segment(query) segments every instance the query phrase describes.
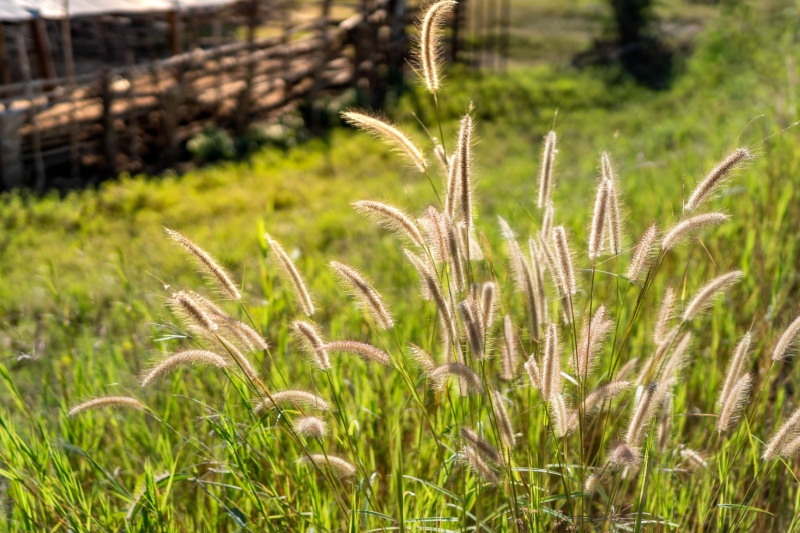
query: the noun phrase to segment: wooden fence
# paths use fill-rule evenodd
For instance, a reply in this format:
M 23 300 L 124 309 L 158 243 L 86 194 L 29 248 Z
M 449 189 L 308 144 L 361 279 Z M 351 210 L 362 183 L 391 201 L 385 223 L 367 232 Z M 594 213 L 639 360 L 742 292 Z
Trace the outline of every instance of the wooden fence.
M 19 65 L 25 81 L 0 87 L 0 188 L 32 187 L 40 191 L 51 187 L 80 186 L 126 171 L 155 171 L 172 166 L 181 158 L 182 144 L 210 122 L 242 134 L 252 121 L 271 117 L 327 89 L 356 85 L 371 105 L 379 105 L 386 90 L 385 83 L 392 72 L 402 72 L 405 46 L 405 0 L 364 0 L 357 5 L 344 6 L 353 13 L 343 16 L 343 7 L 337 3 L 338 20 L 331 17 L 331 0 L 321 0 L 320 15 L 306 22 L 290 23 L 288 16 L 277 20 L 280 30 L 262 38 L 252 25 L 242 41 L 174 55 L 167 59 L 56 79 L 32 80 L 24 45 L 20 44 Z

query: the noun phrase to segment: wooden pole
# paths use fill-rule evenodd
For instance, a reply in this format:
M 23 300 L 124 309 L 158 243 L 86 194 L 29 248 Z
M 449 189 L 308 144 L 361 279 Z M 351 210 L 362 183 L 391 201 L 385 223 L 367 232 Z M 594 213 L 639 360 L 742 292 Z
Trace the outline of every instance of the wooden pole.
M 69 13 L 69 0 L 63 0 L 64 17 L 61 21 L 61 29 L 65 71 L 67 81 L 66 88 L 67 97 L 70 101 L 68 117 L 69 123 L 70 173 L 72 178 L 77 178 L 79 175 L 79 162 L 78 133 L 76 121 L 76 103 L 74 98 L 75 86 L 75 68 L 71 26 L 71 21 Z
M 37 112 L 35 104 L 32 86 L 31 87 L 32 76 L 28 54 L 24 37 L 21 32 L 16 31 L 16 41 L 18 56 L 18 60 L 25 84 L 25 97 L 29 101 L 28 116 L 31 126 L 31 134 L 35 174 L 36 180 L 35 187 L 38 192 L 43 192 L 46 186 L 46 175 L 42 152 L 41 138 L 37 123 Z
M 182 33 L 180 13 L 176 10 L 167 12 L 167 20 L 169 31 L 169 38 L 171 54 L 176 55 L 182 53 L 182 38 L 181 33 Z
M 180 85 L 176 83 L 168 88 L 164 93 L 162 102 L 163 112 L 163 118 L 162 129 L 165 139 L 165 163 L 169 166 L 174 166 L 178 159 L 179 140 L 178 135 L 179 113 L 179 108 L 181 104 L 181 89 Z
M 45 79 L 53 79 L 57 77 L 55 66 L 53 60 L 51 47 L 44 19 L 39 18 L 35 18 L 30 21 L 29 25 L 34 44 L 39 72 L 40 76 Z
M 114 122 L 113 105 L 114 94 L 113 93 L 111 72 L 108 68 L 104 68 L 101 77 L 102 120 L 103 138 L 103 152 L 106 172 L 108 176 L 117 176 L 117 151 L 118 147 L 116 131 Z
M 8 56 L 8 51 L 6 45 L 5 25 L 0 22 L 0 80 L 4 86 L 12 83 L 11 77 L 10 66 Z
M 25 121 L 25 113 L 21 110 L 10 109 L 0 113 L 0 182 L 5 189 L 9 190 L 23 185 L 22 140 L 20 130 Z

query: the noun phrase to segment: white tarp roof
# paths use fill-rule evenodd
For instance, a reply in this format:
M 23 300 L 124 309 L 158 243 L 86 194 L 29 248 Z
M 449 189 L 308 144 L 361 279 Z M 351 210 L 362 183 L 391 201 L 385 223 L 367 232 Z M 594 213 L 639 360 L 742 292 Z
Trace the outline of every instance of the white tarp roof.
M 233 3 L 237 0 L 68 0 L 67 5 L 69 16 L 76 17 L 118 13 L 127 14 L 179 10 L 191 10 Z M 21 21 L 39 17 L 51 19 L 60 19 L 64 17 L 65 11 L 65 3 L 61 0 L 0 0 L 0 21 Z

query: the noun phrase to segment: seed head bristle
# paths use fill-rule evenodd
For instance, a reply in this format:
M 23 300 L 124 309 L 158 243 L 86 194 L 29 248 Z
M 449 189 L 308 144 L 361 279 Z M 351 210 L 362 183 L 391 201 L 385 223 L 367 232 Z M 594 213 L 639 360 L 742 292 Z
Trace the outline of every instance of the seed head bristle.
M 409 343 L 410 349 L 410 355 L 416 364 L 425 375 L 430 375 L 436 368 L 436 363 L 432 356 L 415 344 Z
M 307 438 L 312 438 L 321 439 L 327 435 L 328 431 L 327 425 L 323 419 L 311 416 L 306 416 L 299 419 L 295 422 L 294 429 L 296 433 Z
M 544 209 L 544 213 L 542 219 L 540 230 L 540 235 L 549 237 L 552 233 L 553 226 L 555 213 L 552 204 L 548 204 Z
M 540 320 L 539 311 L 541 306 L 538 301 L 539 296 L 539 292 L 536 279 L 523 255 L 514 233 L 508 224 L 502 217 L 498 217 L 502 233 L 508 244 L 509 257 L 515 284 L 520 293 L 524 296 L 530 322 L 530 334 L 538 338 L 540 326 Z
M 257 373 L 250 360 L 245 357 L 237 347 L 224 337 L 216 336 L 217 339 L 220 344 L 228 353 L 228 354 L 251 382 L 259 389 L 261 393 L 266 393 L 267 389 L 263 383 L 259 378 Z
M 331 367 L 329 357 L 326 349 L 324 340 L 315 326 L 310 323 L 302 321 L 294 321 L 293 326 L 295 331 L 298 336 L 303 342 L 314 357 L 315 362 L 318 367 L 323 370 L 329 370 Z
M 288 277 L 293 288 L 298 304 L 303 312 L 308 316 L 314 315 L 314 305 L 303 279 L 296 267 L 294 263 L 278 241 L 277 241 L 268 234 L 265 233 L 265 239 L 271 252 L 276 256 L 279 265 Z
M 425 173 L 427 166 L 426 161 L 420 149 L 402 132 L 395 126 L 391 124 L 385 119 L 354 111 L 346 111 L 342 113 L 343 119 L 351 125 L 374 135 L 379 138 L 405 155 L 410 162 L 421 172 Z
M 697 186 L 689 198 L 684 206 L 684 211 L 689 212 L 694 211 L 708 199 L 712 196 L 715 191 L 724 184 L 731 175 L 733 171 L 739 167 L 751 157 L 750 152 L 744 148 L 739 148 L 730 154 L 717 165 L 711 171 Z
M 748 352 L 750 348 L 752 337 L 749 331 L 737 345 L 727 368 L 724 384 L 717 402 L 717 407 L 722 407 L 725 403 L 735 383 L 739 378 L 746 363 L 748 358 Z
M 462 219 L 467 225 L 469 229 L 473 228 L 472 172 L 472 151 L 473 121 L 472 116 L 468 113 L 461 119 L 457 145 L 457 157 L 455 161 L 456 175 L 459 191 L 460 207 Z
M 564 294 L 575 295 L 577 291 L 577 285 L 572 261 L 572 257 L 568 243 L 566 232 L 563 226 L 558 226 L 553 229 L 553 247 L 556 259 L 556 267 L 558 270 L 558 275 L 562 288 Z
M 667 251 L 673 248 L 685 238 L 694 233 L 702 229 L 712 225 L 718 225 L 728 221 L 730 217 L 723 213 L 703 213 L 683 220 L 675 225 L 664 237 L 661 244 L 662 250 Z
M 636 247 L 627 272 L 627 279 L 634 281 L 639 277 L 641 273 L 648 264 L 652 256 L 654 242 L 659 233 L 655 221 L 643 234 Z
M 531 354 L 528 359 L 523 366 L 525 370 L 528 374 L 533 387 L 540 391 L 542 386 L 541 373 L 539 369 L 539 366 L 535 358 L 534 354 Z
M 330 341 L 325 346 L 326 350 L 330 352 L 343 352 L 358 355 L 367 361 L 373 361 L 385 365 L 390 365 L 390 357 L 388 353 L 369 344 L 357 341 L 347 340 L 342 340 L 338 341 Z
M 142 375 L 141 384 L 144 388 L 154 381 L 184 366 L 195 365 L 203 365 L 212 366 L 218 368 L 224 368 L 228 366 L 226 359 L 212 352 L 204 350 L 187 350 L 172 355 L 162 360 Z
M 268 349 L 268 344 L 260 334 L 248 325 L 230 316 L 210 300 L 193 291 L 186 291 L 206 312 L 213 320 L 235 337 L 242 346 L 246 346 L 248 351 L 260 350 L 264 350 Z
M 607 234 L 610 252 L 615 255 L 621 254 L 622 226 L 617 188 L 617 182 L 611 160 L 607 153 L 603 152 L 601 159 L 602 175 L 608 189 L 607 200 L 607 207 L 605 211 L 607 219 Z
M 359 301 L 364 309 L 366 309 L 373 320 L 379 328 L 386 329 L 391 329 L 393 326 L 393 319 L 382 297 L 374 288 L 363 276 L 360 272 L 342 263 L 331 261 L 330 265 Z
M 218 331 L 218 326 L 214 320 L 209 315 L 200 303 L 185 291 L 181 291 L 172 295 L 170 305 L 175 313 L 183 318 L 207 331 L 214 332 Z
M 548 325 L 545 340 L 545 345 L 542 363 L 540 381 L 540 389 L 543 397 L 547 399 L 561 391 L 561 368 L 558 335 L 558 330 L 557 325 L 552 323 Z
M 688 448 L 683 448 L 680 452 L 681 457 L 693 468 L 698 469 L 704 469 L 708 467 L 708 465 L 704 458 L 697 452 Z
M 609 454 L 608 462 L 612 465 L 621 468 L 637 468 L 641 461 L 641 452 L 639 448 L 633 447 L 623 442 L 614 447 Z
M 437 141 L 435 142 L 434 153 L 437 159 L 441 166 L 445 176 L 447 176 L 449 169 L 449 162 L 443 145 Z
M 751 374 L 744 374 L 731 386 L 727 393 L 721 406 L 715 429 L 717 432 L 722 433 L 728 430 L 739 420 L 742 410 L 746 404 L 753 382 L 753 378 Z
M 656 430 L 656 445 L 659 451 L 663 453 L 667 450 L 671 436 L 672 420 L 672 395 L 666 394 L 662 399 L 659 405 L 658 420 Z
M 601 480 L 601 475 L 593 473 L 586 477 L 584 484 L 584 491 L 586 495 L 590 496 L 594 495 L 598 487 Z
M 550 131 L 545 137 L 543 150 L 541 171 L 540 172 L 538 206 L 540 209 L 544 208 L 550 203 L 550 199 L 554 185 L 554 159 L 557 152 L 556 145 L 557 140 L 555 131 Z
M 191 241 L 179 233 L 169 228 L 165 228 L 166 233 L 177 243 L 185 249 L 206 269 L 213 279 L 220 290 L 233 300 L 241 300 L 241 294 L 235 283 L 231 280 L 230 276 L 227 272 L 213 257 Z
M 473 356 L 477 359 L 482 359 L 484 356 L 484 339 L 481 321 L 479 316 L 477 316 L 475 303 L 470 297 L 468 299 L 460 303 L 458 307 L 459 311 L 466 334 L 468 343 Z
M 268 396 L 259 399 L 254 411 L 257 414 L 265 410 L 277 409 L 281 406 L 289 404 L 299 407 L 311 408 L 323 411 L 330 411 L 330 405 L 322 398 L 310 392 L 299 390 L 285 390 L 272 393 Z
M 498 431 L 502 440 L 509 448 L 513 448 L 515 444 L 515 438 L 513 428 L 501 394 L 497 391 L 494 391 L 492 405 L 495 418 L 498 427 Z
M 529 249 L 531 272 L 534 283 L 536 287 L 537 317 L 541 324 L 549 322 L 548 313 L 547 297 L 544 277 L 543 253 L 533 237 L 529 235 L 528 245 Z
M 726 289 L 744 279 L 744 273 L 740 271 L 733 271 L 720 276 L 711 280 L 699 290 L 697 294 L 689 303 L 685 309 L 683 316 L 683 321 L 689 321 L 696 317 L 699 313 L 711 304 L 715 297 L 725 291 Z
M 483 460 L 478 452 L 471 446 L 468 445 L 463 448 L 462 454 L 471 470 L 478 474 L 485 483 L 496 484 L 500 481 L 497 475 L 487 463 Z
M 408 250 L 404 250 L 406 256 L 421 276 L 423 283 L 423 292 L 428 294 L 435 302 L 439 311 L 443 325 L 452 343 L 457 339 L 457 332 L 455 323 L 451 311 L 438 280 L 435 274 L 422 259 Z
M 571 422 L 574 417 L 569 414 L 567 408 L 563 395 L 559 393 L 555 393 L 549 397 L 549 404 L 554 433 L 557 438 L 562 438 L 571 433 L 574 429 Z
M 491 282 L 485 282 L 481 287 L 481 295 L 480 299 L 481 303 L 481 311 L 484 327 L 484 331 L 488 334 L 494 321 L 494 315 L 496 304 L 497 283 Z
M 504 463 L 503 459 L 499 451 L 487 441 L 479 437 L 477 433 L 471 429 L 464 427 L 462 427 L 459 432 L 462 439 L 465 441 L 485 460 L 495 464 L 500 465 Z
M 449 258 L 450 271 L 453 275 L 455 283 L 456 290 L 460 293 L 464 291 L 466 283 L 464 266 L 462 262 L 458 244 L 458 238 L 455 227 L 452 222 L 444 221 L 447 228 L 448 259 Z
M 609 191 L 607 179 L 600 182 L 597 188 L 589 238 L 588 253 L 589 259 L 593 261 L 599 258 L 603 251 L 603 239 L 605 235 L 607 218 L 608 198 Z
M 669 327 L 669 324 L 673 317 L 675 298 L 675 292 L 672 286 L 668 286 L 664 294 L 659 311 L 653 335 L 653 339 L 656 345 L 660 345 L 664 340 Z
M 786 357 L 788 353 L 796 344 L 797 339 L 800 332 L 800 315 L 788 326 L 779 339 L 772 353 L 771 359 L 776 362 L 783 361 Z
M 501 379 L 509 381 L 515 379 L 517 364 L 517 348 L 513 322 L 510 315 L 504 315 L 503 330 L 504 341 L 502 355 L 502 368 Z
M 625 441 L 631 448 L 638 448 L 644 438 L 648 426 L 655 412 L 657 406 L 656 399 L 656 395 L 658 391 L 658 383 L 652 382 L 648 386 L 644 387 L 636 405 L 625 436 Z
M 786 457 L 786 449 L 800 434 L 800 408 L 797 408 L 793 413 L 775 433 L 767 445 L 762 455 L 762 459 L 766 461 L 772 460 L 781 457 Z
M 601 405 L 605 401 L 614 398 L 626 390 L 630 388 L 632 382 L 623 380 L 617 380 L 605 384 L 597 388 L 585 397 L 583 404 L 583 410 L 587 415 L 591 413 Z
M 621 366 L 615 377 L 619 380 L 623 380 L 627 377 L 632 374 L 639 362 L 639 358 L 634 357 Z
M 478 394 L 484 390 L 484 386 L 480 377 L 474 371 L 464 364 L 455 362 L 441 364 L 429 374 L 433 387 L 440 390 L 444 389 L 448 378 L 452 376 L 460 379 L 466 386 L 469 393 Z
M 440 85 L 439 66 L 441 39 L 441 28 L 444 23 L 445 19 L 458 3 L 450 0 L 442 0 L 431 5 L 427 10 L 420 26 L 419 57 L 423 80 L 428 91 L 434 94 L 438 91 Z
M 392 231 L 404 234 L 417 246 L 424 247 L 425 243 L 424 239 L 417 225 L 410 216 L 398 208 L 381 202 L 369 200 L 360 200 L 352 203 L 353 208 L 359 213 L 385 228 Z
M 92 399 L 81 403 L 72 407 L 69 411 L 67 416 L 71 417 L 83 412 L 103 408 L 117 408 L 119 407 L 130 408 L 142 411 L 148 411 L 147 406 L 137 399 L 132 397 L 122 396 L 107 396 Z
M 608 312 L 604 305 L 601 305 L 596 309 L 590 323 L 585 316 L 584 318 L 580 334 L 578 338 L 580 343 L 577 352 L 577 372 L 579 380 L 585 380 L 595 365 L 597 357 L 600 355 L 604 343 L 614 324 L 612 320 L 608 317 Z
M 328 468 L 339 477 L 348 477 L 356 475 L 357 469 L 346 460 L 330 454 L 309 454 L 298 459 L 298 463 L 303 464 L 313 463 L 318 469 Z

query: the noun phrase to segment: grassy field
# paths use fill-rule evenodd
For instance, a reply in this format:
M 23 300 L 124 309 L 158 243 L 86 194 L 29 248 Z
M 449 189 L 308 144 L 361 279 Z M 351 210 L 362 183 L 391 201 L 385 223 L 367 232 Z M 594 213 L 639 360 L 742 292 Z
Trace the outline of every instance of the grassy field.
M 418 275 L 402 254 L 406 243 L 351 210 L 351 201 L 368 198 L 390 203 L 420 216 L 444 194 L 443 178 L 414 113 L 435 132 L 437 119 L 430 95 L 417 87 L 394 104 L 389 113 L 423 147 L 431 164 L 431 180 L 370 136 L 343 128 L 291 150 L 268 149 L 245 161 L 201 169 L 180 177 L 128 178 L 64 197 L 0 196 L 0 508 L 0 530 L 255 531 L 313 530 L 416 531 L 479 530 L 800 530 L 797 459 L 761 460 L 766 443 L 798 404 L 794 356 L 777 363 L 770 358 L 782 331 L 798 315 L 799 129 L 762 140 L 797 121 L 799 51 L 794 7 L 723 8 L 696 39 L 694 53 L 671 89 L 655 93 L 628 84 L 606 85 L 604 73 L 549 65 L 518 66 L 502 76 L 450 70 L 439 99 L 448 151 L 471 100 L 475 107 L 475 219 L 485 259 L 471 262 L 467 277 L 477 282 L 495 280 L 500 287 L 494 325 L 487 330 L 488 358 L 479 358 L 464 337 L 463 350 L 485 391 L 461 397 L 456 379 L 442 391 L 411 357 L 407 342 L 418 344 L 442 363 L 454 356 L 443 349 L 436 305 L 421 298 Z M 554 125 L 559 137 L 553 197 L 557 221 L 568 229 L 580 286 L 574 297 L 575 329 L 559 320 L 562 304 L 547 273 L 548 305 L 562 340 L 563 400 L 574 410 L 594 388 L 616 378 L 622 364 L 638 357 L 639 367 L 627 379 L 656 380 L 643 364 L 654 352 L 653 329 L 668 284 L 676 288 L 678 316 L 708 279 L 739 268 L 747 275 L 701 317 L 678 325 L 694 334 L 682 373 L 660 378 L 659 399 L 671 398 L 671 417 L 662 403 L 639 444 L 643 458 L 635 465 L 606 465 L 650 389 L 631 387 L 592 418 L 582 416 L 573 435 L 561 437 L 555 397 L 543 397 L 520 364 L 531 354 L 542 363 L 544 330 L 527 327 L 530 311 L 515 284 L 497 214 L 509 221 L 527 255 L 527 237 L 540 231 L 543 213 L 535 206 L 543 138 Z M 202 346 L 230 356 L 229 347 L 188 326 L 166 306 L 174 291 L 196 289 L 260 332 L 270 347 L 247 354 L 259 377 L 231 368 L 188 367 L 142 389 L 139 376 L 169 354 Z M 696 184 L 717 162 L 740 146 L 756 155 L 705 210 L 726 212 L 732 220 L 658 257 L 649 273 L 630 284 L 625 278 L 636 241 L 654 220 L 663 232 L 681 218 L 682 205 Z M 615 163 L 625 222 L 621 254 L 592 264 L 585 252 L 603 150 Z M 735 345 L 750 330 L 753 352 L 741 371 L 753 374 L 752 390 L 740 422 L 722 436 L 714 431 L 719 395 Z M 313 319 L 326 339 L 367 341 L 391 355 L 388 368 L 349 354 L 332 354 L 329 372 L 314 366 L 315 356 L 293 335 L 292 321 Z M 361 269 L 382 295 L 395 318 L 395 328 L 381 331 L 340 285 L 327 264 L 334 259 Z M 580 323 L 603 302 L 616 323 L 591 376 L 577 376 L 570 364 Z M 241 303 L 225 300 L 163 231 L 164 226 L 178 230 L 226 265 L 245 296 Z M 307 283 L 317 311 L 307 319 L 263 236 L 265 230 L 282 243 Z M 287 389 L 312 391 L 334 406 L 329 412 L 290 403 L 280 410 L 253 409 L 266 392 Z M 461 428 L 474 428 L 505 457 L 487 472 L 476 459 L 466 465 Z M 148 409 L 90 410 L 68 418 L 68 410 L 85 399 L 106 396 L 136 396 Z M 504 314 L 509 314 L 520 359 L 510 380 L 500 380 Z M 316 468 L 301 460 L 320 453 L 338 456 L 355 466 L 355 474 L 339 477 L 318 458 Z M 310 414 L 324 419 L 328 434 L 318 439 L 297 434 L 297 421 Z M 451 312 L 465 296 L 450 278 L 456 265 L 444 263 L 441 283 L 452 293 Z M 516 445 L 509 446 L 498 401 L 508 410 Z M 595 493 L 584 493 L 592 474 L 603 474 Z M 657 436 L 670 423 L 663 443 Z

